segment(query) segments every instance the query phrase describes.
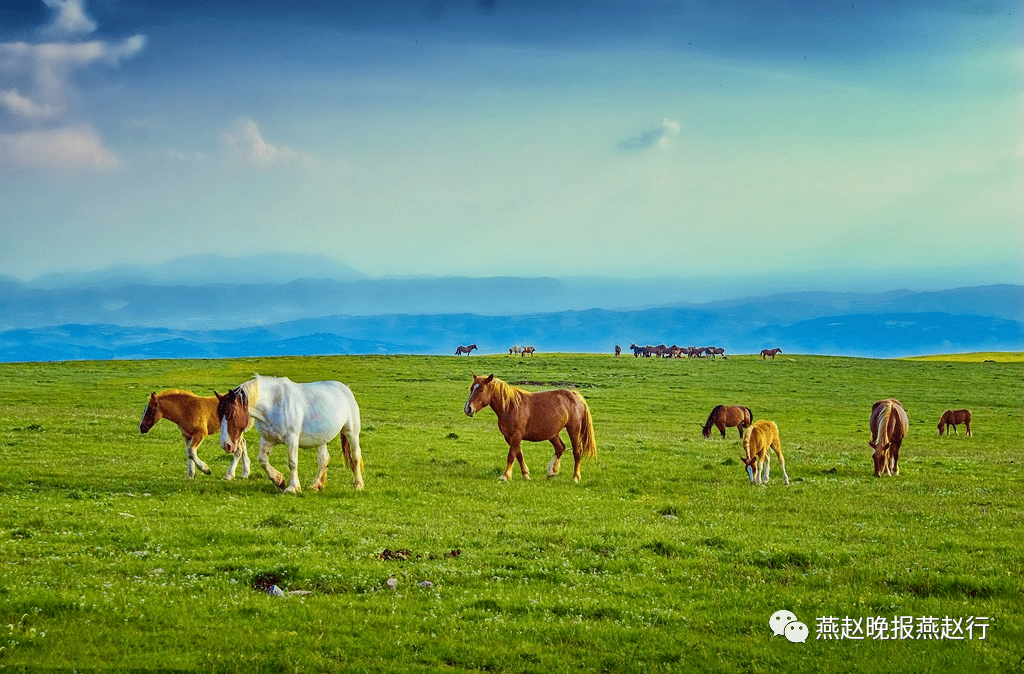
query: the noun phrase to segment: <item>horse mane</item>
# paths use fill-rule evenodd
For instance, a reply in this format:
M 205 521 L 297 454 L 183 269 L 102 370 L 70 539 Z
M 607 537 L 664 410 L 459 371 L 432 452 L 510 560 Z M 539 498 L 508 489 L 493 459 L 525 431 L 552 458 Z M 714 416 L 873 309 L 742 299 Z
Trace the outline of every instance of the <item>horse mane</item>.
M 156 393 L 156 398 L 159 399 L 166 397 L 170 397 L 178 395 L 183 395 L 193 397 L 198 397 L 193 392 L 177 389 L 167 389 Z
M 497 399 L 503 409 L 508 410 L 517 408 L 527 391 L 510 384 L 498 378 L 494 378 L 491 383 Z
M 236 388 L 244 397 L 250 416 L 257 417 L 254 413 L 254 409 L 260 397 L 261 385 L 261 376 L 254 373 L 254 378 L 240 385 Z
M 871 446 L 876 449 L 883 447 L 888 443 L 888 424 L 891 413 L 893 409 L 893 402 L 886 400 L 884 406 L 877 418 L 877 423 L 875 435 L 872 439 Z
M 710 428 L 716 415 L 725 405 L 719 404 L 711 411 L 705 424 L 703 425 L 706 430 Z

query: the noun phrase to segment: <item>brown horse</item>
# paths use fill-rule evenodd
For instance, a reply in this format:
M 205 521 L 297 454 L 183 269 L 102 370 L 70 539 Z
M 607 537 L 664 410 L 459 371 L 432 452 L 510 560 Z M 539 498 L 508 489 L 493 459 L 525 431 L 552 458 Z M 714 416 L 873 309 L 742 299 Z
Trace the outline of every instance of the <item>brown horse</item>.
M 525 346 L 522 350 L 521 356 L 530 355 L 535 355 L 535 347 L 531 346 Z
M 781 348 L 773 348 L 771 349 L 763 349 L 761 352 L 761 356 L 763 360 L 770 356 L 774 360 L 776 355 L 783 352 Z
M 615 356 L 618 357 L 621 355 L 621 346 L 619 345 L 615 345 Z
M 196 466 L 205 474 L 210 475 L 211 471 L 207 464 L 198 457 L 197 450 L 205 437 L 219 432 L 220 424 L 217 414 L 217 397 L 201 397 L 186 391 L 171 389 L 158 393 L 152 392 L 138 429 L 145 435 L 159 420 L 165 418 L 174 423 L 180 428 L 186 447 L 186 478 L 194 478 Z M 226 481 L 233 479 L 236 467 L 241 458 L 242 464 L 242 478 L 248 478 L 250 473 L 250 463 L 243 437 L 232 453 L 232 460 L 225 476 Z
M 725 438 L 725 428 L 730 427 L 738 427 L 740 438 L 743 438 L 745 429 L 750 426 L 753 420 L 751 411 L 748 407 L 718 405 L 711 412 L 702 428 L 703 438 L 711 438 L 711 426 L 717 427 L 723 439 Z
M 893 399 L 886 399 L 874 403 L 870 420 L 870 427 L 872 438 L 868 444 L 873 448 L 874 472 L 876 478 L 884 474 L 895 475 L 899 474 L 898 464 L 900 447 L 909 427 L 907 415 L 900 402 Z
M 550 441 L 554 448 L 554 455 L 548 466 L 547 475 L 550 479 L 559 473 L 561 456 L 566 447 L 559 434 L 563 428 L 568 432 L 575 462 L 572 481 L 579 483 L 581 457 L 596 457 L 596 444 L 591 414 L 583 396 L 576 391 L 554 390 L 532 393 L 511 385 L 491 375 L 486 377 L 473 375 L 469 396 L 463 410 L 470 417 L 485 407 L 490 406 L 497 416 L 499 429 L 509 445 L 506 467 L 500 478 L 503 482 L 510 479 L 514 462 L 518 460 L 523 478 L 531 479 L 520 446 L 523 440 L 534 442 Z
M 960 410 L 946 410 L 943 414 L 937 426 L 939 436 L 942 436 L 947 427 L 950 427 L 954 432 L 958 434 L 956 427 L 959 424 L 966 424 L 966 436 L 972 436 L 971 426 L 972 416 L 971 412 L 965 408 Z
M 752 424 L 749 430 L 742 440 L 745 452 L 741 457 L 752 483 L 765 485 L 769 482 L 770 468 L 770 456 L 767 450 L 772 447 L 779 459 L 784 478 L 783 484 L 787 486 L 790 482 L 785 467 L 785 463 L 781 448 L 778 427 L 774 421 L 758 420 Z
M 478 348 L 476 344 L 472 344 L 468 346 L 459 345 L 455 353 L 456 356 L 464 353 L 468 356 L 473 350 Z

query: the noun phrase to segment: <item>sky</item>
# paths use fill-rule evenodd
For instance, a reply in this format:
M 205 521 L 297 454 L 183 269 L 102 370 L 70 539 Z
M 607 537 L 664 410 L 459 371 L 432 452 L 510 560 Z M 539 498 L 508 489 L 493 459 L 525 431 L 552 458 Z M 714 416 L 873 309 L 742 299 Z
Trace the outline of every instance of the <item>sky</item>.
M 129 0 L 5 0 L 0 21 L 0 273 L 26 279 L 51 272 L 164 262 L 188 255 L 313 254 L 334 258 L 369 276 L 414 275 L 687 278 L 802 276 L 808 281 L 880 276 L 899 288 L 916 275 L 939 279 L 947 286 L 1024 282 L 1024 92 L 1021 0 L 933 0 L 896 3 L 765 0 L 602 0 L 565 2 L 516 0 L 134 2 Z

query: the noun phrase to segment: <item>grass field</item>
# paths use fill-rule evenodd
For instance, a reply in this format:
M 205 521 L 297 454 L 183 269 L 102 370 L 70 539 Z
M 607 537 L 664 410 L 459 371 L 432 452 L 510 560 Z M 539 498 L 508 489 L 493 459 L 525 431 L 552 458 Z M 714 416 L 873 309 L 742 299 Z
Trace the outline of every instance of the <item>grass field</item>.
M 1020 671 L 1024 666 L 1021 363 L 881 360 L 802 356 L 697 361 L 558 354 L 534 357 L 323 357 L 205 361 L 79 362 L 0 365 L 0 666 L 23 668 L 156 668 L 257 671 L 729 671 Z M 173 387 L 208 395 L 245 381 L 255 372 L 300 380 L 337 379 L 350 384 L 362 409 L 366 490 L 356 493 L 335 443 L 327 490 L 295 497 L 278 494 L 255 461 L 257 437 L 250 432 L 253 478 L 224 482 L 227 458 L 212 437 L 199 450 L 215 474 L 186 481 L 183 443 L 176 427 L 164 420 L 142 437 L 137 426 L 150 391 Z M 598 458 L 583 465 L 582 482 L 543 479 L 551 445 L 523 443 L 534 481 L 497 482 L 507 450 L 490 409 L 468 419 L 463 412 L 472 370 L 539 389 L 575 385 L 590 402 L 598 443 Z M 791 486 L 783 487 L 777 464 L 767 487 L 750 486 L 740 460 L 738 434 L 704 441 L 698 428 L 717 403 L 743 404 L 779 425 Z M 821 618 L 858 619 L 910 616 L 923 636 L 932 617 L 988 626 L 964 639 L 819 639 Z M 902 400 L 912 423 L 897 477 L 875 479 L 867 427 L 872 402 L 890 396 Z M 975 436 L 937 437 L 935 423 L 949 407 L 973 410 Z M 779 609 L 791 610 L 811 631 L 805 644 L 773 636 L 767 621 Z M 307 485 L 315 471 L 315 451 L 300 453 L 300 479 Z M 261 589 L 272 583 L 298 595 L 272 596 Z M 283 469 L 283 447 L 270 456 Z

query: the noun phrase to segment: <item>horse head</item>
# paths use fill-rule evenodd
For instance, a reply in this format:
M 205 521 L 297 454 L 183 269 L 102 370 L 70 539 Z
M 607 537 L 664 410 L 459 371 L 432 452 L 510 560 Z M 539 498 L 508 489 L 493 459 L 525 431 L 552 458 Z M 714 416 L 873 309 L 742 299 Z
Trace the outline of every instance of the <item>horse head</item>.
M 152 392 L 148 404 L 140 421 L 139 427 L 140 433 L 145 434 L 163 417 L 159 406 L 159 401 L 156 396 L 156 392 Z
M 491 391 L 488 385 L 495 379 L 493 374 L 486 377 L 480 376 L 473 374 L 473 382 L 470 388 L 470 395 L 465 405 L 464 410 L 467 416 L 472 417 L 477 412 L 485 407 L 489 406 L 491 402 Z
M 240 388 L 230 389 L 224 396 L 214 392 L 218 400 L 217 413 L 218 418 L 221 422 L 220 445 L 226 452 L 231 453 L 235 452 L 241 436 L 251 423 L 246 395 Z

